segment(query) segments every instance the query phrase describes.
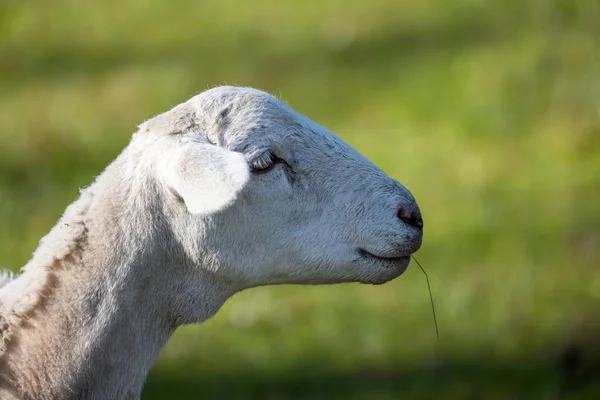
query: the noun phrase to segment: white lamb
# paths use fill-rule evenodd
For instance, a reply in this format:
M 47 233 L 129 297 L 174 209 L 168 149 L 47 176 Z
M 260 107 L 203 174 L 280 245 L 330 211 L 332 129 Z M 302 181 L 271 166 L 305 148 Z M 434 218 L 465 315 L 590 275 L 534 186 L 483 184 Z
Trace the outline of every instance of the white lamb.
M 56 226 L 44 238 L 20 276 L 5 283 L 0 290 L 0 399 L 138 399 L 148 371 L 176 327 L 209 319 L 231 295 L 247 288 L 283 283 L 320 284 L 351 282 L 381 284 L 401 275 L 422 242 L 422 222 L 418 207 L 410 192 L 329 131 L 264 92 L 248 88 L 222 87 L 207 91 L 142 124 L 126 149 L 66 211 Z

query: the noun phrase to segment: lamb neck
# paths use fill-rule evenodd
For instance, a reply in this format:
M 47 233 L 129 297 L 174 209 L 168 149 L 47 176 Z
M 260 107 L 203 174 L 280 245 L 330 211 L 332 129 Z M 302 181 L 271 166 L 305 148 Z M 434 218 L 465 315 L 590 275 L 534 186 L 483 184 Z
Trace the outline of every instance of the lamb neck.
M 199 270 L 194 272 L 194 282 L 185 282 L 177 277 L 182 268 L 193 268 L 160 222 L 160 212 L 144 206 L 142 216 L 122 206 L 124 200 L 115 195 L 115 190 L 98 192 L 110 193 L 114 198 L 94 198 L 85 214 L 85 238 L 73 253 L 54 263 L 40 303 L 15 330 L 0 361 L 0 398 L 29 400 L 64 399 L 137 399 L 149 371 L 169 338 L 178 326 L 184 323 L 199 322 L 212 316 L 229 296 Z M 51 245 L 63 239 L 56 228 L 69 223 L 68 211 L 46 240 Z M 182 307 L 195 307 L 199 316 L 195 321 L 180 319 Z M 189 297 L 190 289 L 184 285 L 193 285 L 206 295 L 194 298 Z M 28 274 L 40 273 L 34 264 L 16 279 L 28 279 Z M 154 213 L 155 218 L 149 225 L 147 215 Z M 37 262 L 35 254 L 30 264 Z

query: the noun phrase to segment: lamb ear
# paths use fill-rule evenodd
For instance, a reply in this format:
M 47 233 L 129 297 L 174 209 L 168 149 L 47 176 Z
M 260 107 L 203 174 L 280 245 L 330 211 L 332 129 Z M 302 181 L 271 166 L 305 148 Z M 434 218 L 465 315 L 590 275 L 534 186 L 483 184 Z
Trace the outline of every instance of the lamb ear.
M 183 199 L 189 212 L 198 215 L 207 215 L 223 209 L 233 203 L 249 179 L 249 167 L 243 155 L 208 143 L 198 142 L 190 142 L 177 149 L 164 166 L 163 174 L 167 184 Z

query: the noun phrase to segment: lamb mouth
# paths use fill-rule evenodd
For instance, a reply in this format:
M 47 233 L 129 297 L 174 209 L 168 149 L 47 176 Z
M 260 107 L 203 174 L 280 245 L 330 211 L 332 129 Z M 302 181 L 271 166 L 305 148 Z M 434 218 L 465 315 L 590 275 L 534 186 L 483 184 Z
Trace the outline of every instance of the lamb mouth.
M 373 259 L 386 262 L 404 262 L 408 259 L 410 259 L 410 254 L 406 255 L 383 256 L 379 256 L 375 254 L 371 253 L 366 250 L 359 248 L 357 251 L 361 257 Z

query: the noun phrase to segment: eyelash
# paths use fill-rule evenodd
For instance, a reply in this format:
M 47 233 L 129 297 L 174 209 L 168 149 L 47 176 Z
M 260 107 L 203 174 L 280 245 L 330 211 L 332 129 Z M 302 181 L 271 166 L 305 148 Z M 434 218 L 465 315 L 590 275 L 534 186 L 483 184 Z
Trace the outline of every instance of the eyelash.
M 264 173 L 268 172 L 273 169 L 273 167 L 279 163 L 284 162 L 269 152 L 266 152 L 261 155 L 252 161 L 250 167 L 252 172 L 257 174 Z

